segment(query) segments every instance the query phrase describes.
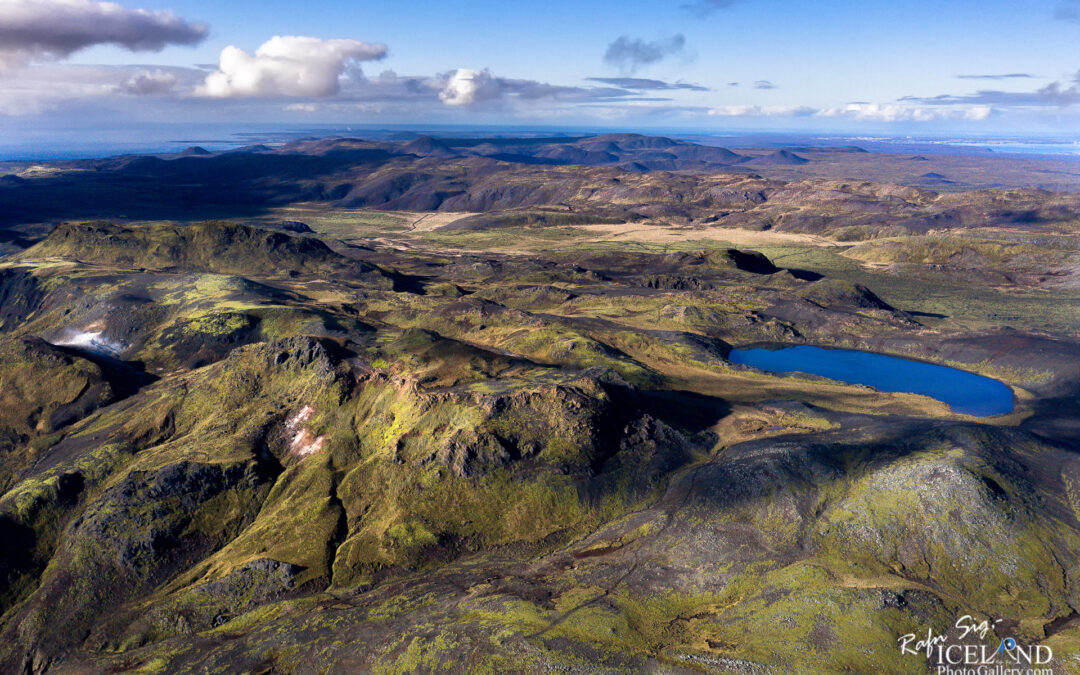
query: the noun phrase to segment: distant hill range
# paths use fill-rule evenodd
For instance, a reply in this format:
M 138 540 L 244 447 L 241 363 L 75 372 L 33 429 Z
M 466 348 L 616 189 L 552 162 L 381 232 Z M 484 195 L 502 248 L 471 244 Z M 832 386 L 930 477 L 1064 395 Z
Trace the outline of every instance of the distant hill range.
M 419 136 L 404 143 L 373 143 L 369 145 L 396 154 L 410 154 L 420 157 L 458 158 L 483 157 L 511 163 L 556 165 L 623 166 L 635 171 L 698 171 L 732 166 L 751 159 L 725 148 L 706 146 L 667 138 L 632 134 L 608 134 L 588 137 L 449 139 Z M 311 144 L 301 142 L 290 147 L 307 151 Z M 318 143 L 321 148 L 334 147 L 335 140 Z
M 740 152 L 660 136 L 608 134 L 591 136 L 448 138 L 412 134 L 391 141 L 344 138 L 303 139 L 273 148 L 263 145 L 216 152 L 196 147 L 171 155 L 135 155 L 39 164 L 0 178 L 0 244 L 17 250 L 43 235 L 42 226 L 69 220 L 195 220 L 257 216 L 288 204 L 316 202 L 339 208 L 500 214 L 498 222 L 565 224 L 659 220 L 675 223 L 867 236 L 889 229 L 917 234 L 934 229 L 994 225 L 1030 227 L 1069 220 L 1078 209 L 1077 196 L 1027 188 L 1010 191 L 1007 205 L 991 191 L 963 190 L 966 169 L 957 165 L 935 172 L 936 163 L 917 163 L 917 171 L 907 170 L 906 186 L 860 177 L 882 162 L 911 167 L 908 157 L 863 154 L 859 148 L 750 150 Z M 486 221 L 467 221 L 469 228 L 492 226 Z
M 601 178 L 590 174 L 544 174 L 547 170 L 569 166 L 611 169 L 611 179 L 621 173 L 675 172 L 700 175 L 724 171 L 750 176 L 755 164 L 806 162 L 789 151 L 757 159 L 722 148 L 639 134 L 608 134 L 586 137 L 502 138 L 451 139 L 420 135 L 389 141 L 337 138 L 301 140 L 273 148 L 261 144 L 216 153 L 194 145 L 176 154 L 124 156 L 48 163 L 49 171 L 29 179 L 13 174 L 0 177 L 0 230 L 20 224 L 76 218 L 191 218 L 238 214 L 301 201 L 332 202 L 340 206 L 414 210 L 458 209 L 476 211 L 568 203 L 585 178 Z

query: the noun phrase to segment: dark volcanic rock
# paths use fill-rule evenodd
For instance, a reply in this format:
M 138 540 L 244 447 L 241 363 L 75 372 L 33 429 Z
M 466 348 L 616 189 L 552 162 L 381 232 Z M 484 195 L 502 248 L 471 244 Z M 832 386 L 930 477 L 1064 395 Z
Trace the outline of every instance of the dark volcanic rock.
M 0 331 L 8 330 L 34 312 L 40 305 L 45 293 L 37 279 L 29 270 L 14 268 L 0 270 Z
M 280 221 L 266 224 L 267 227 L 287 232 L 294 233 L 307 234 L 315 232 L 306 224 L 300 221 Z
M 728 249 L 726 253 L 734 265 L 741 270 L 758 274 L 772 274 L 780 270 L 765 255 L 755 251 L 743 251 L 736 249 Z
M 158 584 L 226 542 L 223 533 L 232 532 L 253 516 L 258 502 L 251 497 L 267 479 L 255 464 L 222 466 L 182 462 L 151 471 L 136 471 L 98 497 L 70 526 L 71 532 L 57 554 L 58 563 L 45 574 L 40 585 L 3 630 L 4 649 L 0 653 L 0 662 L 6 672 L 38 669 L 39 654 L 57 655 L 79 643 L 105 610 L 115 609 L 123 602 Z M 215 523 L 211 531 L 191 526 L 199 511 L 215 497 L 227 491 L 241 494 L 248 489 L 248 508 L 235 511 L 232 522 Z

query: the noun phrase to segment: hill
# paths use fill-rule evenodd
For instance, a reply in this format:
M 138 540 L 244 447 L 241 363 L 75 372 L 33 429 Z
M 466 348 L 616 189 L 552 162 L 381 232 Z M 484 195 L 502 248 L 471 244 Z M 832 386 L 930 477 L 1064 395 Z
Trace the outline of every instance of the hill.
M 185 225 L 155 224 L 140 226 L 125 226 L 100 222 L 61 224 L 41 242 L 22 254 L 20 258 L 64 258 L 92 264 L 158 270 L 185 270 L 223 274 L 266 276 L 313 274 L 338 275 L 344 277 L 364 278 L 375 283 L 387 281 L 387 277 L 370 264 L 347 259 L 334 252 L 319 239 L 298 237 L 234 223 L 212 221 Z
M 788 150 L 780 150 L 771 154 L 759 157 L 751 158 L 745 163 L 763 166 L 778 165 L 801 165 L 809 163 L 809 160 Z

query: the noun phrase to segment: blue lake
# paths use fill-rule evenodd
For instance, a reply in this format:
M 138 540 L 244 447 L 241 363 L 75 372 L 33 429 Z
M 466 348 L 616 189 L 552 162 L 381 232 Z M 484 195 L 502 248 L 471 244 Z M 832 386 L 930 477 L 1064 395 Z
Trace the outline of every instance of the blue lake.
M 786 347 L 733 349 L 728 359 L 733 363 L 749 365 L 763 370 L 780 373 L 799 372 L 813 374 L 848 383 L 866 385 L 882 391 L 922 394 L 946 403 L 954 412 L 977 416 L 992 416 L 1011 412 L 1014 407 L 1013 394 L 1009 387 L 997 380 L 953 368 L 874 353 L 850 350 L 830 349 L 802 345 Z

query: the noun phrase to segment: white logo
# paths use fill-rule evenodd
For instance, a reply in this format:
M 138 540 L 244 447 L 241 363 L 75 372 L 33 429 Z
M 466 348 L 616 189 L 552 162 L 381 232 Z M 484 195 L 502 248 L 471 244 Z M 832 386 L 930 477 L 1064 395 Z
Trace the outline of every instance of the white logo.
M 898 641 L 901 653 L 907 655 L 922 655 L 936 663 L 936 675 L 1047 675 L 1051 675 L 1052 669 L 1049 664 L 1053 658 L 1052 648 L 1044 645 L 1023 645 L 1013 637 L 1004 637 L 997 645 L 984 643 L 992 628 L 1001 621 L 977 620 L 969 615 L 963 615 L 953 625 L 960 632 L 956 638 L 950 639 L 946 634 L 935 634 L 932 628 L 927 628 L 925 636 L 910 633 L 900 637 Z M 964 639 L 978 640 L 981 644 L 963 644 Z

